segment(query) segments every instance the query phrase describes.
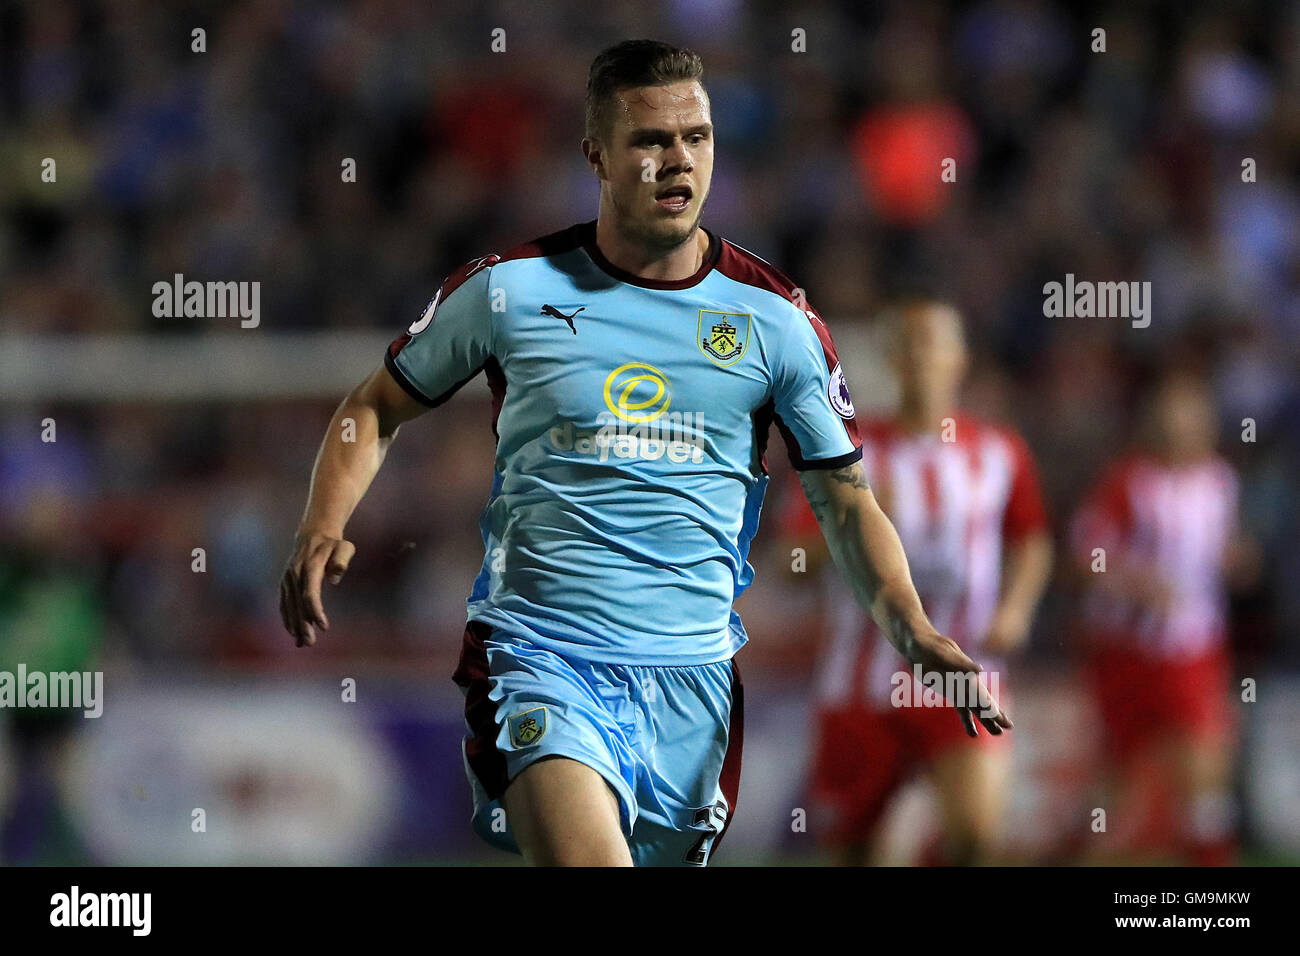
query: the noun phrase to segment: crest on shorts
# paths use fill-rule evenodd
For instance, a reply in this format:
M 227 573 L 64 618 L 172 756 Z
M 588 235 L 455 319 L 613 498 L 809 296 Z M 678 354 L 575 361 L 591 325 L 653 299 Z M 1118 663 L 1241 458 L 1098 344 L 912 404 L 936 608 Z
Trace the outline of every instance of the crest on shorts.
M 724 367 L 735 363 L 743 356 L 747 348 L 752 316 L 747 313 L 733 313 L 702 309 L 699 318 L 697 339 L 701 350 L 716 363 Z
M 547 727 L 547 707 L 541 706 L 510 717 L 507 722 L 511 741 L 516 747 L 527 746 L 537 742 L 545 734 Z

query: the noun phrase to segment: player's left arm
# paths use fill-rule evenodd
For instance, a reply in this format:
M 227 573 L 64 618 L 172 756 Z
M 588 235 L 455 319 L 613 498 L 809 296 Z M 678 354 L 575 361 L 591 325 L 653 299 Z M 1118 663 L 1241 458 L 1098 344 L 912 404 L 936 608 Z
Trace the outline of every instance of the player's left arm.
M 1035 463 L 1024 440 L 1018 434 L 1010 433 L 1007 437 L 1013 460 L 1012 478 L 1002 522 L 1004 555 L 1001 593 L 982 645 L 987 651 L 997 654 L 1011 653 L 1020 648 L 1028 638 L 1033 618 L 1051 576 L 1054 550 Z
M 953 701 L 969 736 L 978 736 L 977 719 L 993 735 L 1013 726 L 978 675 L 981 667 L 964 654 L 955 642 L 938 633 L 925 614 L 912 581 L 899 536 L 869 487 L 862 462 L 862 444 L 846 379 L 827 325 L 809 303 L 792 300 L 795 311 L 782 326 L 782 338 L 773 353 L 773 414 L 833 560 L 862 607 L 871 615 L 889 641 L 911 662 L 929 672 L 967 676 L 965 701 Z
M 837 468 L 800 471 L 800 481 L 834 561 L 862 607 L 871 615 L 893 646 L 912 663 L 921 665 L 924 671 L 970 676 L 973 693 L 967 701 L 978 699 L 979 707 L 961 706 L 957 708 L 968 735 L 978 736 L 977 719 L 993 735 L 1013 725 L 983 682 L 975 677 L 981 669 L 952 640 L 941 635 L 929 621 L 913 584 L 904 550 L 896 530 L 881 508 L 867 483 L 861 461 Z

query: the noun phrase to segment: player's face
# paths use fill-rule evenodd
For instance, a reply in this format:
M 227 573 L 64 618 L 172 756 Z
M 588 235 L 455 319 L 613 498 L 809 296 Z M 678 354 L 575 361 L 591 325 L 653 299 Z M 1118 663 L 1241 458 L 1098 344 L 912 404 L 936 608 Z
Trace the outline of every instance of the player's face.
M 714 152 L 713 130 L 707 94 L 697 80 L 660 86 L 631 88 L 617 92 L 609 130 L 601 147 L 598 169 L 615 214 L 615 224 L 621 233 L 653 249 L 673 249 L 695 235 L 710 186 Z
M 966 368 L 967 355 L 960 323 L 960 316 L 951 307 L 940 305 L 925 305 L 908 309 L 902 317 L 901 334 L 896 358 L 903 391 L 921 399 L 927 407 L 947 406 L 954 401 Z

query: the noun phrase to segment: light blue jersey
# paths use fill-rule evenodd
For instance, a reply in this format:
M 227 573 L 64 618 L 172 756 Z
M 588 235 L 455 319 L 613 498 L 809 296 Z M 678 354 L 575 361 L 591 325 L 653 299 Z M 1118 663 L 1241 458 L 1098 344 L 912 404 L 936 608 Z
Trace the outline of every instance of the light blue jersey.
M 841 467 L 861 455 L 853 408 L 827 327 L 790 280 L 760 258 L 713 235 L 701 270 L 684 281 L 655 281 L 632 276 L 607 262 L 596 247 L 594 220 L 466 265 L 445 281 L 421 318 L 387 350 L 386 367 L 408 393 L 434 407 L 482 371 L 493 391 L 498 440 L 491 496 L 480 520 L 486 555 L 468 602 L 468 617 L 571 659 L 629 665 L 695 665 L 729 660 L 747 639 L 733 603 L 754 578 L 747 556 L 768 482 L 763 456 L 769 427 L 776 424 L 798 469 Z

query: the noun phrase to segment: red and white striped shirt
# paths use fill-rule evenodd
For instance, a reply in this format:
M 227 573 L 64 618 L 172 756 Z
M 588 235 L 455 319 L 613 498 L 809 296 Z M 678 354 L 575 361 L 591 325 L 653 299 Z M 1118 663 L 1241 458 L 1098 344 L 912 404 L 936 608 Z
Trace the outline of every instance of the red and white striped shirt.
M 988 670 L 1001 670 L 1001 662 L 978 652 L 999 599 L 1004 543 L 1015 542 L 1048 526 L 1035 465 L 1024 441 L 1014 430 L 961 415 L 954 416 L 949 434 L 903 432 L 891 421 L 859 422 L 864 438 L 864 468 L 873 490 L 900 535 L 914 582 L 928 616 L 939 632 L 951 638 Z M 821 707 L 863 704 L 888 707 L 892 675 L 911 666 L 890 646 L 868 615 L 859 607 L 837 572 L 826 574 L 831 621 L 831 646 L 820 665 L 816 694 Z M 805 505 L 804 527 L 817 527 Z
M 1237 529 L 1238 481 L 1229 463 L 1216 456 L 1194 464 L 1172 467 L 1148 456 L 1130 456 L 1113 464 L 1086 498 L 1071 527 L 1071 550 L 1092 565 L 1096 548 L 1105 549 L 1106 573 L 1120 573 L 1121 564 L 1138 565 L 1164 578 L 1172 592 L 1166 609 L 1148 608 L 1118 593 L 1093 588 L 1085 598 L 1082 615 L 1089 637 L 1097 643 L 1119 643 L 1158 655 L 1178 656 L 1208 652 L 1222 646 L 1226 639 L 1227 593 L 1223 575 L 1226 550 Z

